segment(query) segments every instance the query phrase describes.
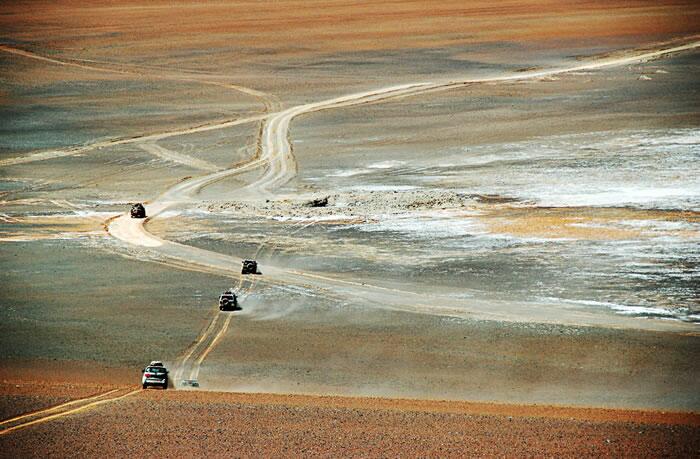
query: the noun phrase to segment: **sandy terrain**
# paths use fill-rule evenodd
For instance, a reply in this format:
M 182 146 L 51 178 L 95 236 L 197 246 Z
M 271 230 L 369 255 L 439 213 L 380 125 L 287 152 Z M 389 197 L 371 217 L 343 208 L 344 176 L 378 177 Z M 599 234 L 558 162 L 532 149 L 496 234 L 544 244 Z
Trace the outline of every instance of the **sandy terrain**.
M 573 409 L 542 406 L 487 405 L 464 403 L 382 399 L 228 394 L 212 392 L 165 392 L 153 391 L 142 392 L 58 419 L 0 435 L 3 456 L 88 455 L 159 455 L 258 456 L 262 450 L 265 455 L 289 457 L 301 455 L 326 456 L 422 455 L 433 456 L 512 456 L 554 454 L 559 456 L 636 457 L 646 456 L 687 457 L 698 448 L 700 420 L 697 415 L 673 413 Z M 13 400 L 21 396 L 12 395 L 5 398 Z
M 700 190 L 697 186 L 699 9 L 695 2 L 444 1 L 363 2 L 286 0 L 272 3 L 121 2 L 12 2 L 0 6 L 0 286 L 0 450 L 3 456 L 133 455 L 350 456 L 692 456 L 700 447 L 698 379 Z M 139 391 L 140 368 L 151 359 L 162 359 L 171 371 L 171 389 L 183 389 L 180 379 L 198 379 L 199 390 Z M 236 288 L 243 311 L 220 314 L 215 301 L 223 288 Z M 256 257 L 263 275 L 240 276 L 240 261 Z M 125 212 L 133 202 L 145 202 L 148 219 L 130 219 Z

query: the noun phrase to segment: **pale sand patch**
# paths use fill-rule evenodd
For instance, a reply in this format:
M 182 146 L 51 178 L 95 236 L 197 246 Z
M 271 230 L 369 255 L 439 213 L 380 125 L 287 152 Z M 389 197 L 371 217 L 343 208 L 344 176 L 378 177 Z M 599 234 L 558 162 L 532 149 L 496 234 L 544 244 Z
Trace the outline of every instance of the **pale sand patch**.
M 563 239 L 608 240 L 620 240 L 646 238 L 661 236 L 671 236 L 690 239 L 700 237 L 700 231 L 692 227 L 683 226 L 667 227 L 662 224 L 666 222 L 678 222 L 691 224 L 700 222 L 700 216 L 697 212 L 683 211 L 667 211 L 639 210 L 628 208 L 550 208 L 525 207 L 523 208 L 501 207 L 488 210 L 478 217 L 492 232 L 521 237 L 535 237 Z M 650 225 L 629 225 L 629 221 L 649 221 Z M 662 225 L 654 225 L 655 222 Z

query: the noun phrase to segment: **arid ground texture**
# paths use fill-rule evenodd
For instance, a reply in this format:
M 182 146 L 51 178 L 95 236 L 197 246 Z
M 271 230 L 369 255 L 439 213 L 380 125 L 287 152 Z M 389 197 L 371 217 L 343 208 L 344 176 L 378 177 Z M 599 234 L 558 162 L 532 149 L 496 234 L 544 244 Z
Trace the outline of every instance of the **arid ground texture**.
M 419 456 L 694 457 L 700 450 L 700 90 L 700 5 L 691 1 L 388 1 L 83 2 L 59 0 L 2 2 L 0 12 L 0 457 L 88 456 Z M 151 360 L 162 360 L 170 371 L 169 390 L 141 389 L 141 371 Z M 240 311 L 219 312 L 218 297 L 228 287 L 237 293 Z M 241 275 L 242 260 L 257 259 L 261 275 Z M 130 218 L 129 209 L 144 202 L 147 219 Z

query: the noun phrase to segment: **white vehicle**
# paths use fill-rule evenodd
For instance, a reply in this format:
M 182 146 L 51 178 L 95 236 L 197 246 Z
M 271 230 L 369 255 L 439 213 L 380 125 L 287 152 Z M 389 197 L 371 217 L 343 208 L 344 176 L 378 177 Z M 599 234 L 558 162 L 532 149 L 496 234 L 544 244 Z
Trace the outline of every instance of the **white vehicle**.
M 156 361 L 142 370 L 142 387 L 145 389 L 150 386 L 158 386 L 166 390 L 168 386 L 168 371 L 161 362 Z M 161 365 L 153 365 L 153 363 L 158 363 Z

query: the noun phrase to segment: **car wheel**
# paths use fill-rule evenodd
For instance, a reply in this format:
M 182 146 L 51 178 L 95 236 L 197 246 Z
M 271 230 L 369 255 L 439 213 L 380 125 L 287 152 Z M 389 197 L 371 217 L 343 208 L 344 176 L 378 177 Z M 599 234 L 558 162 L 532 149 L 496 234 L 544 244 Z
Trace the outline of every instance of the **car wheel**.
M 147 387 L 147 384 L 143 384 L 142 387 L 144 389 L 148 388 Z

